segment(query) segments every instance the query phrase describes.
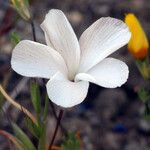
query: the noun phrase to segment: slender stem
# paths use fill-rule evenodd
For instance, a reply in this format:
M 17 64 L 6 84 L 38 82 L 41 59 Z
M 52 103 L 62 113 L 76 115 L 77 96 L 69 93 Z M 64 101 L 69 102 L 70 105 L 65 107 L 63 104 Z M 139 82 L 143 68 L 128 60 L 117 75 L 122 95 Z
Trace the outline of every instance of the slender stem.
M 8 113 L 4 111 L 2 107 L 1 112 L 2 112 L 4 116 L 6 116 L 7 119 L 10 124 L 12 123 L 11 120 L 7 114 Z M 8 140 L 9 150 L 14 150 L 13 145 L 13 144 L 9 138 L 7 138 Z
M 59 113 L 58 120 L 57 118 L 57 123 L 55 129 L 52 139 L 50 143 L 49 148 L 48 150 L 51 150 L 53 144 L 56 136 L 57 134 L 58 129 L 63 115 L 64 111 L 64 110 L 61 109 Z
M 33 21 L 31 21 L 31 25 L 33 37 L 33 40 L 36 42 L 37 41 L 36 37 L 35 26 Z
M 8 101 L 14 106 L 18 109 L 23 112 L 35 123 L 37 122 L 34 116 L 25 108 L 16 102 L 14 102 L 16 101 L 12 99 L 6 92 L 0 84 L 0 91 L 2 94 L 6 99 Z
M 30 78 L 22 78 L 13 90 L 10 94 L 10 97 L 12 97 L 12 99 L 15 99 L 16 97 L 24 88 L 29 79 Z M 9 108 L 11 104 L 7 101 L 3 104 L 3 107 L 2 107 L 7 113 L 7 111 Z
M 54 114 L 55 119 L 58 119 L 56 112 L 55 107 L 52 102 L 53 101 L 50 101 L 50 105 L 52 110 L 53 116 Z
M 10 150 L 14 150 L 12 142 L 9 140 L 8 139 L 9 149 Z
M 52 101 L 50 101 L 50 105 L 52 110 L 52 112 L 56 120 L 58 120 L 58 118 L 54 104 L 53 105 Z M 60 125 L 59 125 L 61 129 L 61 130 L 66 136 L 66 131 L 64 127 L 62 125 L 60 121 Z
M 63 150 L 61 147 L 53 146 L 52 145 L 52 150 Z
M 12 141 L 13 145 L 14 143 L 15 145 L 18 149 L 18 150 L 22 150 L 22 148 L 20 144 L 21 143 L 18 143 L 17 139 L 13 136 L 7 132 L 3 130 L 0 130 L 0 135 L 1 135 L 5 137 L 11 141 Z

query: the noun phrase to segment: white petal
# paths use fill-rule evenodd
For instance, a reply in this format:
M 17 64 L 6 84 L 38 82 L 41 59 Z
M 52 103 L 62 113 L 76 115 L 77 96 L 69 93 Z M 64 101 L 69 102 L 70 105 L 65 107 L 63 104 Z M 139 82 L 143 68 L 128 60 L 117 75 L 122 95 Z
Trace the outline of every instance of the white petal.
M 103 87 L 110 88 L 114 88 L 119 87 L 127 81 L 128 75 L 129 73 L 127 65 L 123 62 L 119 60 L 112 58 L 107 58 L 105 59 L 92 68 L 86 73 L 80 73 L 76 75 L 76 80 L 79 81 L 81 80 L 86 81 L 92 82 Z
M 64 74 L 67 74 L 67 68 L 63 59 L 59 53 L 51 48 L 42 44 L 34 42 L 27 40 L 23 40 L 25 41 L 21 41 L 14 49 L 12 53 L 11 65 L 12 65 L 13 70 L 14 70 L 18 73 L 24 76 L 31 77 L 36 77 L 49 78 L 53 75 L 59 70 L 60 71 Z
M 85 72 L 89 70 L 91 68 L 109 55 L 114 52 L 121 47 L 128 43 L 129 40 L 131 35 L 127 26 L 123 21 L 116 19 L 108 17 L 105 17 L 98 20 L 94 23 L 86 30 L 85 30 L 81 36 L 79 41 L 81 50 L 81 55 L 82 53 L 80 67 L 79 72 Z
M 45 40 L 47 45 L 52 48 L 55 49 L 53 45 L 49 39 L 48 35 L 47 34 L 46 32 L 45 34 Z
M 72 107 L 76 105 L 81 103 L 85 98 L 88 92 L 89 82 L 86 81 L 72 82 L 68 80 L 63 76 L 59 73 L 58 73 L 48 81 L 47 85 L 47 89 L 48 95 L 51 101 L 60 106 L 63 107 L 67 108 L 68 107 Z
M 50 12 L 46 15 L 45 19 L 41 25 L 41 27 L 43 30 L 45 34 L 46 40 L 48 45 L 53 46 L 55 50 L 57 50 L 63 57 L 66 62 L 69 71 L 69 75 L 72 80 L 74 77 L 78 67 L 80 58 L 80 50 L 79 43 L 75 34 L 71 26 L 63 12 L 61 10 L 53 9 L 49 11 Z

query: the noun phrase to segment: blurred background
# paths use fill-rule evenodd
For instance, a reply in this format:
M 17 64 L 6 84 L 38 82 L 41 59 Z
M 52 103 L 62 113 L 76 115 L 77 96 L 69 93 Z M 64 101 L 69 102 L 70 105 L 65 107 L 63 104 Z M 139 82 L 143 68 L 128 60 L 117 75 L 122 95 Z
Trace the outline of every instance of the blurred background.
M 62 126 L 69 131 L 79 132 L 83 143 L 84 150 L 150 150 L 150 122 L 143 118 L 144 105 L 139 99 L 136 92 L 137 89 L 147 84 L 143 79 L 136 67 L 134 59 L 128 52 L 126 46 L 113 54 L 114 57 L 124 61 L 128 64 L 130 72 L 129 78 L 126 84 L 119 88 L 113 89 L 106 89 L 93 84 L 90 85 L 88 96 L 83 103 L 71 109 L 66 110 L 62 123 Z M 66 15 L 73 27 L 78 37 L 79 38 L 83 31 L 96 20 L 104 16 L 109 16 L 124 20 L 125 15 L 130 12 L 134 13 L 140 21 L 149 39 L 150 39 L 150 0 L 41 0 L 30 0 L 30 10 L 34 17 L 37 41 L 41 43 L 45 43 L 44 34 L 40 27 L 40 25 L 44 19 L 46 13 L 52 8 L 57 8 L 62 10 Z M 14 46 L 11 41 L 10 34 L 13 32 L 17 32 L 21 39 L 28 39 L 32 40 L 32 35 L 31 26 L 21 18 L 17 14 L 10 6 L 9 0 L 0 0 L 0 82 L 6 83 L 6 88 L 9 94 L 21 104 L 27 108 L 32 112 L 33 110 L 30 99 L 29 86 L 29 79 L 21 76 L 12 71 L 10 64 L 11 53 Z M 5 111 L 2 112 L 0 116 L 0 128 L 12 133 L 12 130 L 10 124 L 10 120 L 15 121 L 20 127 L 24 128 L 23 114 L 18 111 L 7 103 L 5 102 L 0 105 Z M 49 109 L 49 126 L 47 133 L 49 139 L 53 131 L 56 121 L 52 113 L 51 106 Z M 7 150 L 8 146 L 7 141 L 2 137 L 0 137 L 0 150 Z M 60 129 L 57 137 L 56 144 L 61 140 L 62 134 Z M 41 91 L 45 92 L 45 85 L 39 80 Z M 56 105 L 55 107 L 56 111 L 59 109 Z

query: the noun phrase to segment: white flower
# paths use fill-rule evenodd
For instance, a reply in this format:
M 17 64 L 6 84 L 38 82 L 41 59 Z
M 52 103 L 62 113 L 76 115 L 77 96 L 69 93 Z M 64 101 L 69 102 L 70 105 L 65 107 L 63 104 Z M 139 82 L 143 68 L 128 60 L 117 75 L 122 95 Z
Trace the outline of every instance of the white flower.
M 127 81 L 128 75 L 128 69 L 127 65 L 123 62 L 119 60 L 112 58 L 105 58 L 114 52 L 121 47 L 128 43 L 131 35 L 129 31 L 127 26 L 120 20 L 109 17 L 105 17 L 101 18 L 94 23 L 87 29 L 83 33 L 78 42 L 78 40 L 70 24 L 62 11 L 54 9 L 52 8 L 46 16 L 41 26 L 45 34 L 47 46 L 39 43 L 27 40 L 21 41 L 14 49 L 12 55 L 11 64 L 13 69 L 18 73 L 24 76 L 31 77 L 38 77 L 50 79 L 46 85 L 49 98 L 56 104 L 63 107 L 71 107 L 76 105 L 82 102 L 85 98 L 88 92 L 89 82 L 91 82 L 106 88 L 112 88 L 119 87 Z

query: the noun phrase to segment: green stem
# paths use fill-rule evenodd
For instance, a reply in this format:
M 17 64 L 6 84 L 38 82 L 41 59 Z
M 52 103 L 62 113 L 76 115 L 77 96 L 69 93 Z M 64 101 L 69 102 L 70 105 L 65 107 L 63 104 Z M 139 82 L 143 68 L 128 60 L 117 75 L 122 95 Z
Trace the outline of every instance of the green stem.
M 42 134 L 39 140 L 38 146 L 38 150 L 45 150 L 46 148 L 46 125 L 44 123 Z

